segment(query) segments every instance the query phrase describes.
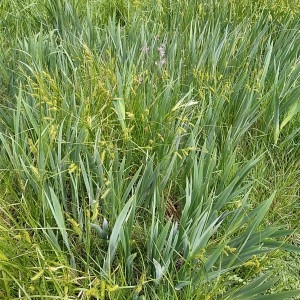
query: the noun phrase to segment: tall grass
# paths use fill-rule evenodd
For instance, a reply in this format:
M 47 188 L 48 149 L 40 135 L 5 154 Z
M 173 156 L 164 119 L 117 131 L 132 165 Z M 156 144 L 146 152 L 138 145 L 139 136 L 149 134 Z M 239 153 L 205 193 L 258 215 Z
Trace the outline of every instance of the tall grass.
M 299 290 L 275 288 L 281 278 L 274 275 L 281 266 L 279 251 L 299 253 L 298 224 L 288 221 L 287 213 L 298 222 L 299 185 L 297 181 L 299 145 L 299 15 L 298 10 L 280 0 L 276 9 L 273 3 L 264 0 L 256 4 L 233 1 L 189 1 L 189 6 L 183 1 L 94 1 L 47 1 L 4 2 L 0 3 L 0 12 L 3 16 L 0 38 L 8 47 L 0 53 L 1 99 L 0 116 L 1 164 L 0 296 L 9 299 L 151 299 L 281 299 L 299 295 Z M 278 214 L 282 214 L 282 221 L 276 221 Z

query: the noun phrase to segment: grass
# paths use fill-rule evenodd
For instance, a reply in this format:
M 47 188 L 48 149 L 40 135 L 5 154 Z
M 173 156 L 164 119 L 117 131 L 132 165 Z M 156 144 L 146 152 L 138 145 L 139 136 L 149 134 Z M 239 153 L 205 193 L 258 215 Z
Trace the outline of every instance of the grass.
M 122 1 L 62 1 L 40 0 L 35 2 L 23 1 L 2 1 L 0 5 L 0 41 L 6 46 L 0 54 L 0 152 L 1 185 L 0 202 L 0 297 L 6 299 L 286 299 L 299 299 L 300 291 L 297 271 L 299 267 L 299 99 L 299 1 L 193 1 Z

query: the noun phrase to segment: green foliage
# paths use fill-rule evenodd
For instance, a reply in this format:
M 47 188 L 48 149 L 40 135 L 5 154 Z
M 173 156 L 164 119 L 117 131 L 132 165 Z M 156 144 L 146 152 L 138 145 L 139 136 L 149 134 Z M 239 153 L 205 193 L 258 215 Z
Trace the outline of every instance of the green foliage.
M 0 54 L 0 138 L 1 148 L 0 241 L 0 299 L 26 299 L 54 297 L 62 299 L 281 299 L 300 295 L 298 290 L 282 290 L 275 275 L 281 263 L 278 250 L 291 252 L 296 264 L 299 253 L 298 225 L 299 173 L 299 27 L 299 2 L 292 4 L 282 1 L 254 1 L 157 1 L 42 1 L 25 1 L 4 1 L 0 2 L 0 39 L 6 46 Z M 270 268 L 272 259 L 276 268 Z

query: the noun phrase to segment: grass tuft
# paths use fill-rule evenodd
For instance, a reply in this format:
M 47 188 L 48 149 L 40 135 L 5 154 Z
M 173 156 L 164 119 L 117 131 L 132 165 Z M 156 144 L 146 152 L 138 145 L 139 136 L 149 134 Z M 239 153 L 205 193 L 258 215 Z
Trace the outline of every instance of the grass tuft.
M 111 1 L 4 1 L 0 3 L 0 42 L 4 45 L 0 57 L 0 295 L 0 299 L 248 299 L 299 299 L 299 227 L 299 76 L 300 72 L 299 49 L 299 1 L 243 1 L 227 0 L 217 1 L 133 0 Z

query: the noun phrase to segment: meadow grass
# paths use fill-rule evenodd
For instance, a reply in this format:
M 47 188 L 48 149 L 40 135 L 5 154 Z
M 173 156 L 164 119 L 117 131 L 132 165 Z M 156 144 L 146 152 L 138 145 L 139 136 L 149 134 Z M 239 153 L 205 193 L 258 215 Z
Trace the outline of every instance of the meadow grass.
M 0 53 L 0 180 L 0 299 L 273 299 L 300 298 L 299 214 L 300 60 L 299 1 L 247 1 L 225 0 L 219 1 L 131 0 L 97 1 L 3 0 L 0 4 L 0 39 L 3 49 Z

